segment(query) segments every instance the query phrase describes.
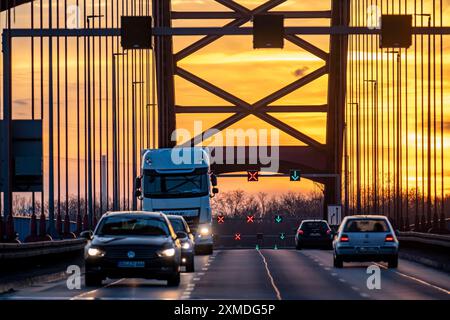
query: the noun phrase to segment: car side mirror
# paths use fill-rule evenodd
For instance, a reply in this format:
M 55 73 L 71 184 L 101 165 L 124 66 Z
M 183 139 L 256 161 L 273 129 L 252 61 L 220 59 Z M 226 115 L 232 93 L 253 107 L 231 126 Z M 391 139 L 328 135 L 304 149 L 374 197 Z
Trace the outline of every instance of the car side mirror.
M 213 187 L 215 188 L 212 188 L 212 193 L 215 194 L 219 193 L 219 189 L 217 187 Z
M 141 180 L 142 180 L 140 176 L 138 176 L 137 178 L 136 176 L 135 183 L 135 187 L 136 189 L 140 189 L 141 187 Z
M 93 236 L 93 232 L 89 230 L 85 231 L 84 231 L 80 233 L 80 238 L 83 238 L 87 240 L 92 240 Z
M 400 234 L 399 230 L 397 228 L 394 233 L 395 233 L 396 236 L 399 236 Z
M 215 174 L 211 174 L 211 175 L 210 177 L 212 186 L 215 186 L 213 187 L 217 186 L 217 176 Z
M 177 233 L 176 231 L 176 235 L 178 239 L 183 239 L 188 238 L 188 234 L 186 232 L 182 231 L 178 231 Z

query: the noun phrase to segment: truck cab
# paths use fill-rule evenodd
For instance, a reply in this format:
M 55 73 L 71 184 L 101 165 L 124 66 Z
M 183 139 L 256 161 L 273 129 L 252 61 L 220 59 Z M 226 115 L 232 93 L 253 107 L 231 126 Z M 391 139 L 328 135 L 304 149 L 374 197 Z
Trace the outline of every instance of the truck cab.
M 213 252 L 212 217 L 210 199 L 218 192 L 216 176 L 210 172 L 209 152 L 207 148 L 194 147 L 192 148 L 154 149 L 142 150 L 142 161 L 141 176 L 136 179 L 136 195 L 142 202 L 142 209 L 146 211 L 159 211 L 166 214 L 183 216 L 194 234 L 196 251 L 205 251 L 208 255 Z

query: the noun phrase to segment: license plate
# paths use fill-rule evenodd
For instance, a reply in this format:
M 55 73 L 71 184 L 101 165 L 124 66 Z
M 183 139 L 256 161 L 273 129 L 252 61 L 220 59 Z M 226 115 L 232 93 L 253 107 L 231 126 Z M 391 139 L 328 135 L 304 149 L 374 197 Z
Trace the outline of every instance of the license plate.
M 119 261 L 118 263 L 118 267 L 121 268 L 141 268 L 145 267 L 145 262 L 143 261 Z
M 321 234 L 319 233 L 311 233 L 310 236 L 315 237 L 321 236 Z
M 378 252 L 378 248 L 370 247 L 360 247 L 359 250 L 360 252 L 369 253 L 376 253 Z

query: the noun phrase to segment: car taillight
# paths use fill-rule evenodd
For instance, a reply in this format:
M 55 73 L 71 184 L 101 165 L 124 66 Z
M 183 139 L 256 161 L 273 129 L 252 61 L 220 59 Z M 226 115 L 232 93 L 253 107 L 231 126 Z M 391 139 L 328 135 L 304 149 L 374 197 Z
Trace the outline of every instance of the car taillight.
M 340 242 L 349 242 L 349 237 L 346 235 L 342 235 L 340 238 Z
M 304 231 L 302 230 L 298 230 L 298 235 L 303 235 L 304 233 Z
M 331 233 L 331 230 L 327 230 L 326 233 L 328 235 L 332 234 Z
M 385 240 L 385 242 L 394 242 L 394 238 L 393 236 L 389 234 L 390 235 L 386 235 Z

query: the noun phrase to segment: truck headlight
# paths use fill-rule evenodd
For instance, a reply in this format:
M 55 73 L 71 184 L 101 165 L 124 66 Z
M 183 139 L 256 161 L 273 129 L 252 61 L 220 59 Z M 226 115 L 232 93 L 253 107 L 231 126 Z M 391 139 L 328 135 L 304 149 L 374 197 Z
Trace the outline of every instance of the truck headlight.
M 159 252 L 158 251 L 158 256 L 161 257 L 173 257 L 175 254 L 175 250 L 174 248 L 171 248 L 163 250 Z
M 204 236 L 207 235 L 209 235 L 210 231 L 208 227 L 204 226 L 206 227 L 201 227 L 200 230 L 200 234 Z
M 92 248 L 92 247 L 88 249 L 88 255 L 92 257 L 103 257 L 105 253 L 103 250 L 96 248 Z
M 190 248 L 190 244 L 187 242 L 186 242 L 182 245 L 182 249 L 188 250 Z

